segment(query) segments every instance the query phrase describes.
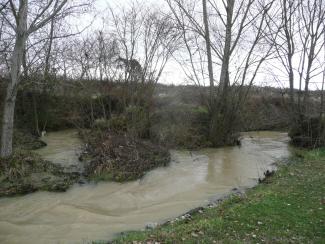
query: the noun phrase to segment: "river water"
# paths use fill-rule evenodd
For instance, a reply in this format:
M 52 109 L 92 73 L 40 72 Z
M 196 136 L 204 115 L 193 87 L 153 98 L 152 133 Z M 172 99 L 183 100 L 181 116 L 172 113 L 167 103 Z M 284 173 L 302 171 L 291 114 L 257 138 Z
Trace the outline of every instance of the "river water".
M 123 231 L 143 229 L 147 223 L 160 223 L 180 215 L 191 209 L 207 204 L 212 200 L 223 196 L 228 193 L 234 188 L 240 189 L 254 186 L 265 170 L 275 167 L 274 163 L 278 158 L 290 156 L 287 134 L 277 132 L 251 132 L 243 134 L 242 147 L 228 147 L 216 149 L 207 149 L 196 151 L 171 151 L 172 159 L 170 166 L 153 170 L 140 180 L 126 183 L 111 183 L 87 184 L 82 186 L 76 185 L 65 193 L 57 193 L 39 192 L 20 197 L 6 198 L 0 199 L 0 243 L 65 243 L 89 243 L 93 240 L 106 240 L 113 238 L 115 234 Z M 77 153 L 80 142 L 74 131 L 67 131 L 63 132 L 51 133 L 46 137 L 48 146 L 38 152 L 44 157 L 56 163 L 71 165 L 77 164 Z

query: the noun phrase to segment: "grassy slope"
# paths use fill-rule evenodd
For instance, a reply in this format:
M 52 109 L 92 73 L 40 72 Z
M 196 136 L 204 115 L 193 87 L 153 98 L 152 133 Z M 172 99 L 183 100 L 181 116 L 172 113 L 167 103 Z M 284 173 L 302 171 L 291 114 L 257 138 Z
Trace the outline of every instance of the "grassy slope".
M 192 219 L 163 226 L 151 231 L 141 232 L 133 232 L 121 237 L 113 242 L 120 243 L 153 243 L 157 242 L 164 243 L 241 243 L 245 242 L 262 243 L 325 243 L 325 149 L 301 153 L 303 158 L 292 158 L 290 164 L 282 166 L 275 176 L 255 188 L 248 191 L 244 197 L 232 197 L 215 208 L 205 210 L 201 213 L 195 213 Z

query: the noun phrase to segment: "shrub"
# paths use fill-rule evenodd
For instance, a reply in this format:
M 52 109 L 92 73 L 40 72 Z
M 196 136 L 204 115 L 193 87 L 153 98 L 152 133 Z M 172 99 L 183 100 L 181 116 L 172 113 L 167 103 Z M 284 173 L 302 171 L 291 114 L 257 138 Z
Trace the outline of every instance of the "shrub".
M 324 118 L 316 117 L 309 117 L 303 116 L 305 117 L 300 118 L 300 120 L 295 123 L 293 123 L 290 129 L 289 134 L 292 143 L 296 146 L 308 148 L 312 148 L 325 146 L 325 120 Z
M 150 126 L 149 113 L 145 108 L 137 106 L 131 106 L 126 109 L 127 129 L 128 132 L 132 135 L 138 138 L 148 138 L 149 136 L 149 128 Z

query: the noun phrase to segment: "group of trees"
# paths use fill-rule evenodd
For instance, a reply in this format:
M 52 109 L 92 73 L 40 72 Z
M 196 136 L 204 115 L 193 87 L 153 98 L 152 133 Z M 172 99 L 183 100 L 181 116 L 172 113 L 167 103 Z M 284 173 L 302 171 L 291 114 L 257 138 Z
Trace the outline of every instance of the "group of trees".
M 125 105 L 139 105 L 139 97 L 148 97 L 148 90 L 152 91 L 158 81 L 168 61 L 173 57 L 180 63 L 189 81 L 201 86 L 206 85 L 210 87 L 208 96 L 205 94 L 207 107 L 210 115 L 210 139 L 214 146 L 233 144 L 236 139 L 237 125 L 241 107 L 248 95 L 250 88 L 263 71 L 274 79 L 289 86 L 289 109 L 292 121 L 295 125 L 299 124 L 308 110 L 310 85 L 313 80 L 321 80 L 319 88 L 323 91 L 325 78 L 325 30 L 325 0 L 319 0 L 175 0 L 164 0 L 169 8 L 163 9 L 135 1 L 126 7 L 112 7 L 108 9 L 101 28 L 97 26 L 84 33 L 82 28 L 72 29 L 71 18 L 77 18 L 89 11 L 93 1 L 71 0 L 0 0 L 0 74 L 6 81 L 6 93 L 3 105 L 1 139 L 1 157 L 11 156 L 15 105 L 18 88 L 28 82 L 39 82 L 45 85 L 55 77 L 73 80 L 81 83 L 85 80 L 98 80 L 102 82 L 120 82 L 127 86 Z M 322 121 L 324 100 L 322 95 L 319 120 Z
M 189 79 L 199 85 L 205 80 L 209 79 L 210 93 L 207 103 L 210 113 L 211 120 L 210 125 L 210 141 L 216 146 L 234 144 L 237 138 L 238 120 L 241 106 L 246 98 L 249 90 L 244 88 L 252 85 L 264 62 L 270 58 L 274 52 L 275 43 L 267 43 L 269 25 L 275 16 L 274 6 L 276 1 L 237 0 L 217 1 L 195 1 L 167 0 L 168 4 L 175 17 L 177 27 L 182 33 L 185 51 L 187 55 L 182 64 Z
M 42 1 L 38 0 L 1 1 L 0 10 L 0 56 L 1 60 L 0 71 L 1 76 L 5 82 L 6 94 L 3 104 L 1 142 L 1 157 L 12 155 L 12 147 L 15 105 L 18 89 L 31 84 L 36 89 L 43 90 L 57 80 L 75 81 L 85 87 L 88 80 L 97 80 L 103 82 L 114 82 L 123 84 L 126 95 L 123 95 L 125 106 L 137 105 L 140 101 L 139 97 L 150 99 L 154 86 L 159 80 L 166 64 L 176 50 L 179 42 L 179 36 L 168 15 L 159 11 L 159 8 L 140 3 L 133 3 L 124 7 L 109 8 L 102 21 L 102 28 L 97 26 L 78 28 L 80 18 L 90 11 L 94 1 L 73 0 L 75 1 L 59 0 Z M 74 24 L 77 28 L 71 28 Z
M 279 13 L 273 22 L 271 27 L 269 42 L 275 43 L 275 54 L 280 68 L 273 66 L 277 73 L 273 78 L 278 79 L 280 69 L 286 78 L 289 89 L 289 112 L 291 120 L 291 137 L 298 145 L 315 146 L 324 145 L 325 141 L 325 128 L 323 115 L 324 109 L 323 103 L 324 99 L 325 65 L 325 1 L 307 0 L 299 0 L 295 1 L 291 0 L 283 0 L 279 6 Z M 318 114 L 311 114 L 310 88 L 311 84 L 321 92 Z M 278 33 L 277 36 L 273 35 L 275 29 Z
M 312 80 L 319 80 L 322 93 L 324 86 L 324 42 L 325 38 L 324 25 L 325 1 L 319 0 L 225 0 L 221 1 L 207 0 L 198 1 L 180 0 L 166 0 L 173 14 L 177 28 L 181 31 L 186 55 L 181 63 L 189 79 L 200 86 L 204 80 L 209 80 L 210 95 L 207 101 L 211 117 L 210 130 L 211 141 L 215 146 L 233 144 L 236 137 L 236 122 L 241 109 L 241 105 L 245 102 L 249 89 L 257 78 L 261 78 L 261 73 L 267 73 L 280 84 L 290 88 L 289 93 L 290 99 L 288 110 L 291 120 L 291 127 L 300 127 L 308 115 L 308 101 L 310 84 Z M 323 95 L 322 95 L 320 111 L 319 127 L 323 126 L 322 118 L 323 108 Z M 303 133 L 304 128 L 300 128 L 300 132 Z
M 3 105 L 0 156 L 5 157 L 12 154 L 12 147 L 15 107 L 17 92 L 22 83 L 31 75 L 30 72 L 33 68 L 41 69 L 45 80 L 47 79 L 50 71 L 50 58 L 53 47 L 53 40 L 57 38 L 54 34 L 54 27 L 56 22 L 64 20 L 69 16 L 87 11 L 87 7 L 90 6 L 89 0 L 84 2 L 80 1 L 55 0 L 45 1 L 23 0 L 17 1 L 12 0 L 2 1 L 0 9 L 0 18 L 1 26 L 0 33 L 2 63 L 4 64 L 1 71 L 3 76 L 7 75 L 8 79 L 6 86 L 6 93 Z

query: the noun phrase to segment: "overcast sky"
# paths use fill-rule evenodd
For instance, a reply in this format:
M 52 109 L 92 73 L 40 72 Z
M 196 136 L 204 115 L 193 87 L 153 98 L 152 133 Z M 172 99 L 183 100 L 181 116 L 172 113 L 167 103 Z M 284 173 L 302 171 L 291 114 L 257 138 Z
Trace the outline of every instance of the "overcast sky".
M 159 82 L 161 83 L 168 84 L 186 84 L 185 77 L 185 75 L 180 65 L 175 60 L 171 59 L 167 64 L 165 68 L 161 78 Z M 97 0 L 95 5 L 96 11 L 101 12 L 105 17 L 105 11 L 106 13 L 108 7 L 111 6 L 126 6 L 131 2 L 134 0 Z M 146 0 L 145 3 L 147 4 L 160 5 L 162 9 L 163 8 L 167 8 L 168 7 L 164 0 Z M 94 24 L 95 25 L 100 26 L 101 24 L 100 17 L 97 22 L 96 20 Z M 138 1 L 141 2 L 141 0 Z
M 187 84 L 186 77 L 180 65 L 173 59 L 168 62 L 160 81 L 160 83 L 169 84 Z M 122 6 L 127 6 L 131 2 L 135 0 L 96 0 L 95 7 L 97 12 L 101 13 L 96 19 L 94 22 L 94 28 L 101 28 L 102 25 L 101 16 L 107 16 L 107 8 L 110 6 L 114 7 L 115 5 Z M 283 86 L 283 85 L 287 86 L 286 82 L 283 84 L 279 84 L 269 75 L 261 73 L 256 78 L 255 82 L 257 85 L 270 86 Z M 163 0 L 141 0 L 147 4 L 160 5 L 160 9 L 168 8 L 167 3 Z M 310 89 L 317 89 L 316 85 L 311 85 Z M 320 76 L 317 80 L 321 80 Z M 298 83 L 294 86 L 298 87 Z M 140 2 L 142 1 L 138 0 Z

